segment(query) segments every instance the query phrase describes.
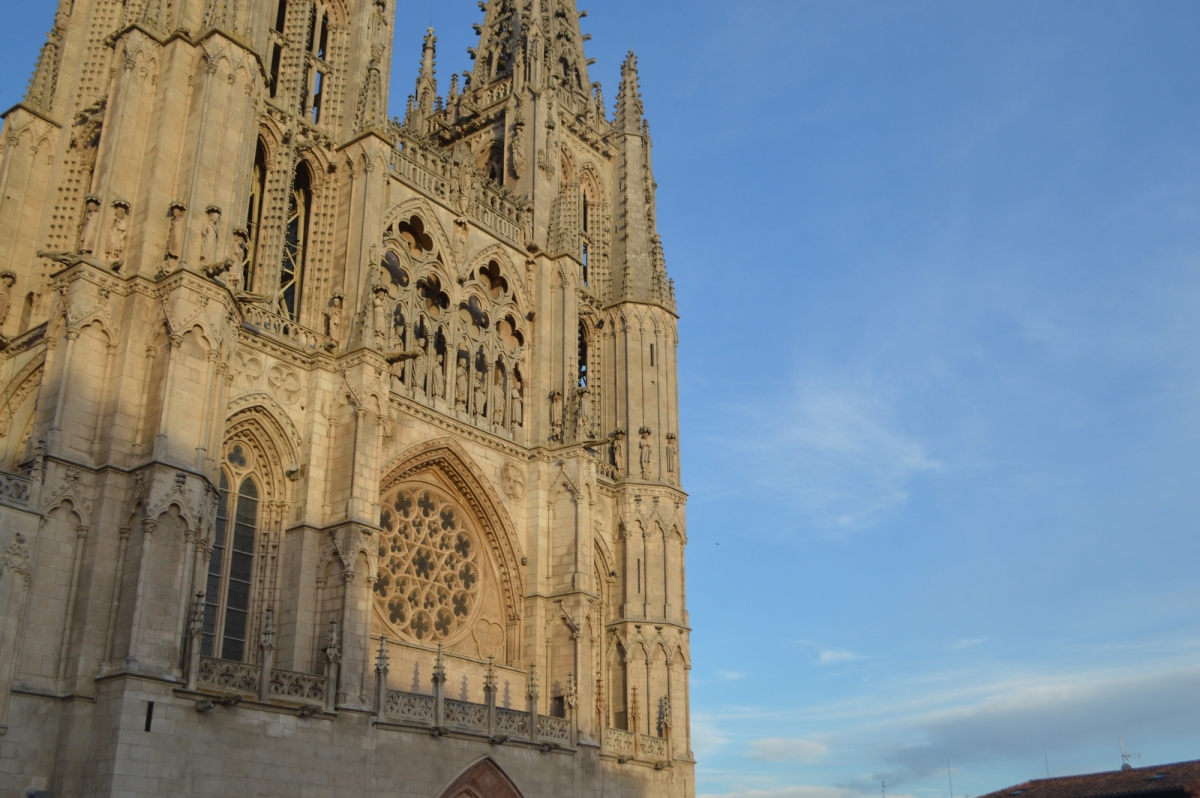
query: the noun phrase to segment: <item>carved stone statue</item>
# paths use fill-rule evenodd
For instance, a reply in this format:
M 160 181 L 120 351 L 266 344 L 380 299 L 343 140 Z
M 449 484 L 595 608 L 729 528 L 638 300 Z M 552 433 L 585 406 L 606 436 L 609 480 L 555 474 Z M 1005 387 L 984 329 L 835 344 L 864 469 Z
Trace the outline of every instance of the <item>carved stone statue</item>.
M 474 394 L 474 413 L 478 416 L 485 416 L 487 400 L 486 382 L 487 370 L 478 372 Z
M 112 203 L 114 215 L 105 240 L 105 260 L 111 265 L 114 270 L 119 270 L 123 264 L 129 225 L 128 215 L 130 207 L 129 203 L 123 200 L 118 200 Z
M 217 263 L 220 249 L 220 238 L 219 225 L 222 214 L 221 209 L 215 206 L 209 206 L 206 210 L 207 219 L 201 237 L 200 264 L 202 268 L 208 265 Z
M 416 342 L 417 349 L 412 366 L 412 385 L 422 392 L 426 391 L 426 374 L 428 367 L 427 342 L 425 338 L 419 338 Z
M 493 402 L 494 408 L 492 414 L 493 423 L 498 426 L 503 426 L 504 422 L 504 415 L 506 403 L 504 400 L 504 373 L 500 368 L 496 368 L 493 389 Z
M 677 437 L 673 434 L 669 434 L 667 438 L 665 451 L 667 472 L 669 481 L 674 484 L 676 480 L 677 462 L 678 453 L 677 450 Z
M 387 315 L 386 299 L 388 295 L 385 287 L 377 286 L 374 290 L 371 315 L 374 346 L 378 349 L 382 349 L 386 346 Z
M 521 381 L 518 375 L 514 371 L 514 375 L 511 386 L 511 399 L 510 422 L 512 428 L 523 427 L 524 405 L 522 391 L 523 390 Z
M 639 445 L 640 455 L 639 459 L 642 479 L 647 480 L 651 479 L 652 450 L 652 446 L 650 442 L 651 432 L 647 427 L 640 430 L 640 440 Z
M 90 255 L 96 251 L 99 237 L 99 225 L 100 199 L 90 194 L 85 201 L 85 215 L 80 230 L 79 254 Z
M 455 403 L 457 408 L 464 410 L 467 408 L 469 385 L 466 360 L 459 358 L 456 365 L 456 390 Z
M 618 476 L 624 475 L 626 468 L 626 433 L 621 430 L 617 430 L 613 436 L 612 445 L 613 465 L 615 466 Z
M 344 310 L 344 296 L 338 292 L 331 297 L 328 308 L 325 312 L 326 328 L 326 333 L 336 344 L 339 349 L 343 344 Z
M 247 231 L 239 228 L 233 231 L 233 238 L 232 257 L 229 262 L 229 268 L 225 278 L 226 284 L 235 295 L 247 288 L 247 284 L 249 261 L 249 245 L 248 240 L 249 236 Z
M 562 394 L 558 391 L 553 391 L 550 396 L 551 441 L 562 441 L 563 435 L 564 407 Z
M 172 203 L 169 209 L 170 225 L 166 245 L 166 261 L 171 262 L 178 262 L 181 257 L 183 248 L 184 217 L 186 212 L 186 206 L 180 203 Z
M 578 393 L 577 424 L 576 434 L 580 440 L 590 440 L 592 437 L 591 402 L 590 391 L 586 388 L 581 388 Z
M 444 356 L 441 354 L 437 354 L 434 367 L 431 374 L 431 396 L 438 398 L 445 398 L 445 389 L 446 385 Z
M 11 303 L 12 290 L 15 285 L 16 279 L 16 275 L 10 271 L 5 271 L 0 274 L 0 328 L 1 330 L 7 319 Z
M 460 217 L 455 220 L 454 225 L 455 225 L 453 246 L 453 255 L 457 264 L 462 265 L 466 257 L 469 232 L 469 223 L 467 217 Z

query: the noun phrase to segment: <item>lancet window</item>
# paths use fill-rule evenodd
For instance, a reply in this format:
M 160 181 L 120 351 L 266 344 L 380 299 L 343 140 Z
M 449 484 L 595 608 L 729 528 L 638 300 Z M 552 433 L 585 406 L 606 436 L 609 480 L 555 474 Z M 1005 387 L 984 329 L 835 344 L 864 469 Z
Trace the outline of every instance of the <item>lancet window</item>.
M 247 657 L 247 643 L 256 539 L 258 533 L 261 493 L 252 475 L 246 475 L 236 482 L 229 471 L 223 470 L 219 481 L 219 500 L 205 591 L 205 610 L 201 653 L 206 656 L 218 656 L 225 660 L 244 661 Z M 228 464 L 234 469 L 244 468 L 248 463 L 249 455 L 241 444 L 233 444 L 228 455 Z
M 248 253 L 243 266 L 242 285 L 249 289 L 254 285 L 254 265 L 257 261 L 258 250 L 263 209 L 263 202 L 266 192 L 267 165 L 265 149 L 261 140 L 257 143 L 249 200 L 248 198 L 246 224 Z
M 325 86 L 331 71 L 328 59 L 330 36 L 330 11 L 321 3 L 314 3 L 310 10 L 305 58 L 306 70 L 306 90 L 301 100 L 300 112 L 316 125 L 322 121 L 322 104 Z
M 310 223 L 312 203 L 311 174 L 306 163 L 301 161 L 297 168 L 289 202 L 278 288 L 278 307 L 280 315 L 293 320 L 297 319 L 300 313 L 307 248 L 306 246 Z

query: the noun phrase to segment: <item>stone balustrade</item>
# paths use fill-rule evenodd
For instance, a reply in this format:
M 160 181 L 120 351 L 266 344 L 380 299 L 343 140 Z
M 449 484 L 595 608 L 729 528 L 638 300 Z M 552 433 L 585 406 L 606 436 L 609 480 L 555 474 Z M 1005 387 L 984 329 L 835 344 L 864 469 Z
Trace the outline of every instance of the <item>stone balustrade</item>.
M 28 507 L 32 489 L 32 481 L 26 478 L 11 474 L 0 472 L 0 504 L 23 508 Z
M 262 668 L 258 665 L 206 657 L 201 656 L 196 681 L 198 689 L 242 694 L 252 698 L 260 696 Z M 326 702 L 327 679 L 323 676 L 293 672 L 280 669 L 271 669 L 267 695 L 269 700 L 322 707 Z
M 243 313 L 244 323 L 255 330 L 283 338 L 304 348 L 316 350 L 323 350 L 332 340 L 291 320 L 276 314 L 260 306 L 252 305 L 243 305 Z

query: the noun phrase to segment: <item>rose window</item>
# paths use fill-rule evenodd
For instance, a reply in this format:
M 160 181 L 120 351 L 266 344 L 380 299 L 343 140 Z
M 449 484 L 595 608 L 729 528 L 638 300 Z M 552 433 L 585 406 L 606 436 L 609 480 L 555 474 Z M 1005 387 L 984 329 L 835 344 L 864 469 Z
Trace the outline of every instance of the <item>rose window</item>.
M 399 489 L 383 502 L 378 577 L 374 587 L 376 606 L 397 631 L 418 641 L 439 641 L 453 637 L 466 626 L 478 604 L 480 585 L 480 572 L 475 539 L 464 524 L 458 510 L 434 491 Z

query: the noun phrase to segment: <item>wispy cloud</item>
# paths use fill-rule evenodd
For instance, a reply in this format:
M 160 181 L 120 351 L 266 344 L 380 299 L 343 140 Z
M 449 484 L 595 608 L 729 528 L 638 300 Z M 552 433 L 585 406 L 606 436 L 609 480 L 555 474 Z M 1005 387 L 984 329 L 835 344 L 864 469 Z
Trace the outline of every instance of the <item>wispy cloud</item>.
M 912 744 L 893 747 L 887 758 L 892 764 L 913 775 L 923 775 L 944 766 L 947 756 L 960 763 L 994 762 L 1023 757 L 1035 757 L 1049 742 L 1060 751 L 1115 740 L 1119 734 L 1134 734 L 1140 731 L 1194 733 L 1196 717 L 1200 717 L 1200 666 L 1193 665 L 1145 673 L 1098 672 L 1016 680 L 987 686 L 988 698 L 912 717 L 900 722 Z
M 717 674 L 720 679 L 726 681 L 737 681 L 745 678 L 747 674 L 739 671 L 734 671 L 718 670 Z
M 829 750 L 826 744 L 810 738 L 789 738 L 774 737 L 751 741 L 749 758 L 760 762 L 796 762 L 806 764 L 816 764 L 825 757 Z
M 743 483 L 734 490 L 767 489 L 777 495 L 789 497 L 795 511 L 811 525 L 835 536 L 874 525 L 892 509 L 909 499 L 909 485 L 916 475 L 941 468 L 920 442 L 906 434 L 895 420 L 893 411 L 881 397 L 867 387 L 810 380 L 786 398 L 759 399 L 729 412 L 742 420 L 735 437 L 719 437 L 714 443 L 737 468 L 728 472 L 744 474 Z
M 861 658 L 853 652 L 846 650 L 822 650 L 819 655 L 818 660 L 818 664 L 825 666 L 845 663 L 855 661 Z

